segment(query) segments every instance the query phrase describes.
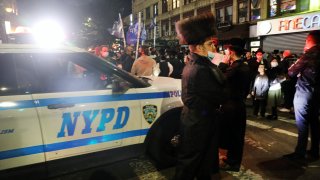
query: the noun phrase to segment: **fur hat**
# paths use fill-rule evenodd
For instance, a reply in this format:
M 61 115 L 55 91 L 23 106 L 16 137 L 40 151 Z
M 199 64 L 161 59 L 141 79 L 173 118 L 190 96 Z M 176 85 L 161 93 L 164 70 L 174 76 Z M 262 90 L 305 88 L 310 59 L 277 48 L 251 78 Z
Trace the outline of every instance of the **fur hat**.
M 202 44 L 209 37 L 216 35 L 216 30 L 215 21 L 214 17 L 212 13 L 208 13 L 181 20 L 176 23 L 176 30 L 180 45 L 181 44 L 193 45 Z

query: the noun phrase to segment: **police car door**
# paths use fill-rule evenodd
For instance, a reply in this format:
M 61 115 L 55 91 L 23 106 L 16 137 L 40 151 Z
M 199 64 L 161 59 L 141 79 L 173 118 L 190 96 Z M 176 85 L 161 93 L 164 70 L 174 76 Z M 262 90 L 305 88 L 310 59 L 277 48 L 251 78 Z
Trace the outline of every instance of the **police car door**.
M 37 117 L 37 113 L 30 92 L 32 86 L 30 82 L 36 83 L 35 78 L 29 70 L 29 62 L 27 58 L 19 58 L 20 56 L 14 53 L 1 53 L 0 56 L 0 129 L 0 170 L 32 164 L 44 162 L 45 158 L 43 152 L 43 148 L 42 139 L 39 121 Z
M 37 108 L 42 128 L 46 158 L 50 160 L 92 152 L 104 150 L 111 148 L 122 146 L 122 139 L 130 139 L 132 143 L 138 142 L 139 138 L 137 133 L 130 133 L 141 128 L 141 123 L 136 121 L 140 119 L 139 100 L 128 100 L 128 94 L 135 94 L 135 90 L 130 82 L 112 73 L 117 70 L 115 66 L 107 69 L 105 66 L 112 66 L 108 64 L 88 53 L 58 53 L 54 54 L 48 53 L 43 54 L 38 53 L 33 55 L 34 63 L 36 67 L 36 71 L 41 78 L 40 82 L 43 86 L 42 93 L 33 94 L 34 100 L 38 103 Z M 115 89 L 114 84 L 125 84 L 122 91 L 114 92 Z

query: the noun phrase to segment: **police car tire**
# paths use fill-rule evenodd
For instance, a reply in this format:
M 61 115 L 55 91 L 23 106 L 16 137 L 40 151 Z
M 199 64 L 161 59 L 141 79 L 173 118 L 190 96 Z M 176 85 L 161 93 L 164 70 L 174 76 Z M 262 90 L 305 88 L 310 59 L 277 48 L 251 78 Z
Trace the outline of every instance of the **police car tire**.
M 147 155 L 152 161 L 156 167 L 156 168 L 161 169 L 167 168 L 175 165 L 177 161 L 176 154 L 176 148 L 171 144 L 171 140 L 174 136 L 178 134 L 179 127 L 180 121 L 180 115 L 182 110 L 182 106 L 178 108 L 175 108 L 168 111 L 161 116 L 153 125 L 149 130 L 145 140 L 146 150 Z

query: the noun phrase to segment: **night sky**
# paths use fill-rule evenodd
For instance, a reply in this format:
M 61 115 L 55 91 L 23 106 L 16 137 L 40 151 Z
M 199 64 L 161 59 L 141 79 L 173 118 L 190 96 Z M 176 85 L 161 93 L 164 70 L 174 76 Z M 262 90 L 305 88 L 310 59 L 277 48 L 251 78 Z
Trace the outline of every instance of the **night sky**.
M 112 27 L 113 22 L 117 19 L 119 11 L 122 15 L 124 17 L 131 13 L 131 0 L 17 0 L 19 13 L 20 22 L 22 25 L 31 26 L 37 21 L 46 18 L 54 19 L 62 24 L 68 32 L 73 32 L 77 31 L 80 27 L 84 19 L 90 17 L 101 24 L 105 27 L 108 28 Z

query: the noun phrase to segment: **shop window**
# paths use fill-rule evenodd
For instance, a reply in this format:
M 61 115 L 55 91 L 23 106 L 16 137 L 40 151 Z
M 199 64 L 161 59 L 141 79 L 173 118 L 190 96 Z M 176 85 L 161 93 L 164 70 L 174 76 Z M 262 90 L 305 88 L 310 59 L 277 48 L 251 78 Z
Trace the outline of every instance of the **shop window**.
M 238 9 L 239 9 L 238 13 L 238 17 L 239 19 L 238 18 L 239 23 L 242 23 L 248 21 L 248 2 L 246 1 L 244 2 L 239 3 L 239 5 Z
M 296 11 L 297 7 L 296 0 L 269 0 L 269 9 L 270 9 L 269 13 L 269 17 L 279 16 L 287 13 L 291 13 Z M 307 4 L 305 0 L 301 0 L 303 1 L 300 1 L 300 11 L 303 11 L 308 10 L 308 2 Z
M 180 7 L 180 0 L 172 0 L 173 5 L 173 9 L 175 9 L 179 7 Z
M 281 0 L 281 13 L 292 12 L 295 10 L 296 10 L 296 0 Z
M 309 9 L 309 0 L 300 0 L 300 10 L 301 12 L 306 11 L 310 10 Z
M 167 20 L 163 21 L 162 22 L 162 36 L 168 36 L 169 34 L 169 21 Z
M 162 0 L 162 13 L 168 12 L 168 0 Z
M 277 14 L 278 9 L 278 5 L 277 0 L 270 0 L 270 12 L 269 16 L 272 17 L 276 16 Z
M 154 17 L 158 16 L 158 3 L 157 3 L 153 5 L 153 11 Z
M 217 23 L 226 22 L 232 22 L 233 11 L 232 6 L 229 6 L 225 7 L 216 9 L 216 19 Z
M 147 7 L 146 10 L 146 19 L 149 19 L 150 17 L 150 7 Z
M 184 3 L 185 5 L 193 2 L 197 0 L 184 0 Z
M 232 6 L 228 6 L 227 8 L 226 6 L 225 13 L 226 13 L 225 16 L 225 21 L 228 22 L 232 22 L 232 18 L 233 14 Z
M 216 19 L 217 23 L 223 22 L 224 20 L 224 8 L 218 8 L 220 9 L 216 9 Z
M 254 21 L 260 19 L 261 17 L 260 1 L 251 1 L 251 12 L 250 17 L 251 15 L 251 20 Z

